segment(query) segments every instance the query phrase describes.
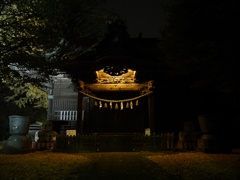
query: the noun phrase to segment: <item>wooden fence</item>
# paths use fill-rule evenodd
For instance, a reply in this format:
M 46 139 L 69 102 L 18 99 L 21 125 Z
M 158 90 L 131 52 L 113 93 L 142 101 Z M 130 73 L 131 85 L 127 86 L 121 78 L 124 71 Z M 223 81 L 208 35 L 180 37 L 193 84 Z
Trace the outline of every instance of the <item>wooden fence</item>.
M 135 134 L 133 137 L 133 150 L 136 151 L 159 151 L 170 150 L 174 150 L 175 148 L 175 141 L 176 141 L 174 133 L 164 133 L 162 134 L 156 135 L 146 136 L 143 134 Z
M 157 151 L 174 150 L 175 148 L 175 138 L 174 133 L 165 133 L 163 134 L 147 136 L 143 134 L 137 134 L 127 135 L 129 136 L 124 138 L 128 140 L 126 144 L 123 140 L 122 142 L 120 137 L 116 139 L 116 136 L 113 136 L 109 135 L 107 139 L 108 142 L 106 142 L 106 135 L 104 139 L 103 136 L 96 134 L 90 134 L 73 136 L 69 136 L 61 135 L 57 137 L 56 142 L 56 146 L 54 149 L 55 151 L 64 152 L 68 152 L 91 151 L 91 152 L 98 151 L 121 151 L 121 149 L 124 149 L 128 151 Z M 119 147 L 122 146 L 130 146 L 126 148 Z M 118 140 L 120 142 L 115 142 Z M 115 148 L 112 147 L 115 145 Z
M 61 135 L 57 137 L 56 142 L 56 149 L 54 150 L 59 151 L 75 152 L 82 151 L 96 151 L 97 145 L 97 136 L 88 134 L 90 135 L 86 134 L 88 135 L 81 135 L 71 136 Z

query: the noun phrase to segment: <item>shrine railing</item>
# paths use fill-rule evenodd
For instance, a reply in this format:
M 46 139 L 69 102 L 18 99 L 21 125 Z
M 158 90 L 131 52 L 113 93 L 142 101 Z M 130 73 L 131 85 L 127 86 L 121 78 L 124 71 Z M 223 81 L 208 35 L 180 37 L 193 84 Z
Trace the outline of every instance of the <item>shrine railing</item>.
M 134 134 L 127 136 L 129 137 L 125 137 L 124 144 L 120 136 L 116 140 L 116 136 L 108 136 L 108 138 L 102 136 L 97 134 L 79 135 L 73 136 L 69 136 L 63 135 L 57 136 L 56 142 L 56 146 L 55 150 L 62 152 L 68 152 L 91 151 L 120 151 L 123 149 L 129 151 L 166 151 L 175 149 L 175 138 L 174 133 L 165 133 L 163 134 L 147 136 L 143 134 Z M 119 146 L 128 146 L 124 148 Z M 119 143 L 115 142 L 119 141 Z M 127 143 L 126 141 L 127 138 Z
M 77 119 L 77 111 L 55 111 L 54 114 L 54 120 L 58 120 L 62 121 L 60 120 L 67 121 L 76 121 Z

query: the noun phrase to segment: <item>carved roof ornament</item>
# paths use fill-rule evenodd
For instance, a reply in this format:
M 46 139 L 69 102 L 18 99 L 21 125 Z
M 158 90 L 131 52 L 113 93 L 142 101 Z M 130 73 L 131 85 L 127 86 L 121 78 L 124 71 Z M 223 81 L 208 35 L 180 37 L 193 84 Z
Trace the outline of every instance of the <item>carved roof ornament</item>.
M 135 75 L 136 71 L 129 69 L 128 68 L 124 66 L 122 67 L 106 66 L 106 67 L 97 71 L 96 70 L 97 78 L 98 79 L 96 79 L 98 83 L 107 84 L 121 84 L 130 83 L 134 83 L 136 79 L 135 80 Z

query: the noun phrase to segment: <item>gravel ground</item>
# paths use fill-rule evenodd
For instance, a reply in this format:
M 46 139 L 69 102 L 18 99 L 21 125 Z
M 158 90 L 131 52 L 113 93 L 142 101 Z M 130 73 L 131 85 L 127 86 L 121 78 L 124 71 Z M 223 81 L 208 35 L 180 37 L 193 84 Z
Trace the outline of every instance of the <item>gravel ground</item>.
M 236 152 L 231 154 L 209 154 L 198 152 L 106 152 L 84 153 L 59 153 L 48 151 L 38 151 L 33 153 L 21 154 L 0 154 L 0 180 L 36 180 L 40 179 L 49 180 L 88 179 L 115 179 L 113 180 L 122 179 L 148 179 L 150 180 L 159 179 L 208 180 L 240 180 L 240 153 Z

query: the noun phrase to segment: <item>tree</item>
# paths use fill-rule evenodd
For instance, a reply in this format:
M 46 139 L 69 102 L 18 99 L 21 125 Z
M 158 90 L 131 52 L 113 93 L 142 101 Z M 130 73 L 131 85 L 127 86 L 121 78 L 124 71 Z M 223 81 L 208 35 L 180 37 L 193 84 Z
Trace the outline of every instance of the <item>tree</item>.
M 239 93 L 240 89 L 239 70 L 239 53 L 238 46 L 239 22 L 239 12 L 237 4 L 237 0 L 174 0 L 169 3 L 165 3 L 163 7 L 167 13 L 166 25 L 161 34 L 160 42 L 159 46 L 163 61 L 161 65 L 165 67 L 162 72 L 164 76 L 161 76 L 160 86 L 166 100 L 162 102 L 162 108 L 166 108 L 166 104 L 170 104 L 166 111 L 166 117 L 169 119 L 182 119 L 181 121 L 198 119 L 195 117 L 200 114 L 210 114 L 219 115 L 229 124 L 233 122 L 237 128 L 239 124 L 239 112 L 240 98 Z
M 239 55 L 237 47 L 238 43 L 237 37 L 239 33 L 239 13 L 236 0 L 214 0 L 210 1 L 204 0 L 197 0 L 193 1 L 189 0 L 175 0 L 174 3 L 168 4 L 165 8 L 168 13 L 167 24 L 162 33 L 161 43 L 160 47 L 164 57 L 165 61 L 169 68 L 169 72 L 176 77 L 183 78 L 186 86 L 190 87 L 207 88 L 220 91 L 227 93 L 228 92 L 239 91 L 240 86 L 238 65 Z
M 105 21 L 109 14 L 107 11 L 102 11 L 97 6 L 105 1 L 97 0 L 20 0 L 1 0 L 0 5 L 0 97 L 0 125 L 4 123 L 12 113 L 22 115 L 26 115 L 35 121 L 42 121 L 46 118 L 47 94 L 43 90 L 47 85 L 50 80 L 48 75 L 53 75 L 61 71 L 65 71 L 67 66 L 74 63 L 71 57 L 72 52 L 78 51 L 78 53 L 84 52 L 101 38 L 105 32 Z
M 105 13 L 100 12 L 97 7 L 101 1 L 99 0 L 72 0 L 68 1 L 62 0 L 38 0 L 34 1 L 30 0 L 4 0 L 0 5 L 0 72 L 1 84 L 4 83 L 11 88 L 17 84 L 18 88 L 12 89 L 14 92 L 13 96 L 8 98 L 8 100 L 14 99 L 18 105 L 24 105 L 24 103 L 32 101 L 30 97 L 25 96 L 28 100 L 24 99 L 21 95 L 27 95 L 28 91 L 17 91 L 27 87 L 31 89 L 29 83 L 34 87 L 43 88 L 44 82 L 48 82 L 49 76 L 54 74 L 61 69 L 63 72 L 66 65 L 72 63 L 69 55 L 77 49 L 83 52 L 99 39 L 104 33 L 104 29 Z M 20 81 L 13 86 L 9 85 L 17 81 L 18 79 Z M 15 97 L 22 97 L 16 101 Z
M 36 1 L 26 0 L 19 1 L 15 0 L 9 1 L 6 0 L 1 6 L 0 20 L 3 22 L 0 25 L 0 37 L 1 71 L 1 76 L 6 74 L 8 77 L 8 65 L 13 64 L 16 66 L 23 67 L 29 70 L 35 70 L 39 76 L 33 78 L 39 82 L 43 81 L 59 67 L 63 67 L 67 62 L 67 58 L 64 58 L 66 55 L 77 48 L 81 48 L 83 50 L 96 42 L 101 35 L 103 25 L 104 17 L 100 16 L 96 9 L 99 1 L 73 0 L 67 2 L 63 0 L 53 0 L 49 1 L 45 0 Z

